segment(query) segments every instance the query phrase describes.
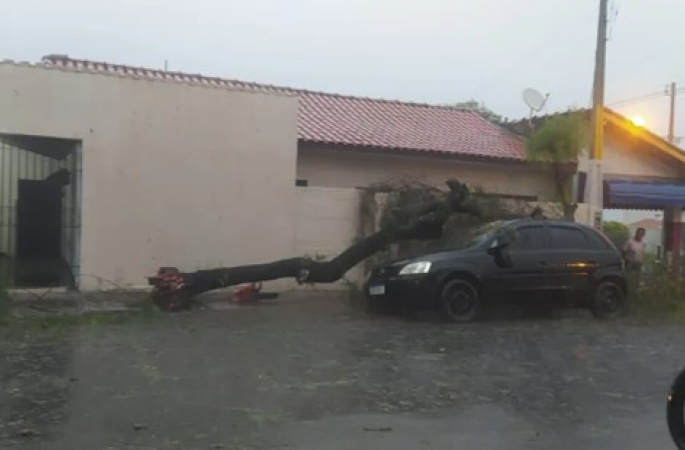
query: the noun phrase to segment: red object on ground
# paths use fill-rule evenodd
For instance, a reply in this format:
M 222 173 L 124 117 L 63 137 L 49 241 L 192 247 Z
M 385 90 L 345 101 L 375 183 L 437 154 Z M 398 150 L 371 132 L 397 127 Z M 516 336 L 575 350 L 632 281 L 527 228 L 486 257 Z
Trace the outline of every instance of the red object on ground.
M 148 284 L 154 287 L 151 296 L 153 302 L 162 309 L 166 310 L 175 311 L 187 307 L 189 299 L 184 295 L 185 281 L 178 269 L 173 267 L 161 267 L 156 275 L 148 278 Z
M 242 303 L 255 302 L 259 300 L 259 296 L 261 289 L 261 283 L 253 283 L 240 285 L 235 289 L 231 301 L 235 303 Z

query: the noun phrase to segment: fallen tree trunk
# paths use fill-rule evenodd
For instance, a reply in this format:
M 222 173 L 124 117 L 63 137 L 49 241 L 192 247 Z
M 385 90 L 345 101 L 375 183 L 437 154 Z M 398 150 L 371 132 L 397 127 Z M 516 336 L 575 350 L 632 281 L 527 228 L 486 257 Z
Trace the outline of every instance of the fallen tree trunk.
M 193 296 L 213 290 L 245 283 L 253 283 L 292 277 L 300 283 L 330 283 L 338 281 L 352 268 L 362 261 L 396 242 L 407 240 L 429 240 L 441 237 L 445 223 L 452 213 L 460 213 L 479 214 L 478 208 L 470 200 L 468 187 L 457 180 L 448 180 L 447 185 L 449 190 L 435 195 L 433 201 L 389 212 L 396 220 L 392 220 L 378 231 L 354 244 L 331 260 L 321 262 L 302 257 L 289 258 L 268 263 L 204 270 L 184 274 L 173 268 L 161 268 L 157 276 L 149 278 L 150 284 L 154 286 L 153 299 L 157 305 L 165 309 L 180 309 L 188 306 Z

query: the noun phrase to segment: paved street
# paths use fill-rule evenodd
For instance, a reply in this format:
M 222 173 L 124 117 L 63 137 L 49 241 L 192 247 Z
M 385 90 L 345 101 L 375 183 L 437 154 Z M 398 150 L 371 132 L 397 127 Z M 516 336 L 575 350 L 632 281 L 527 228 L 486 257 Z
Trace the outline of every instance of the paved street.
M 428 316 L 409 321 L 394 317 L 368 317 L 349 309 L 342 299 L 326 296 L 286 299 L 256 306 L 160 316 L 150 323 L 133 320 L 120 325 L 79 326 L 66 332 L 0 330 L 0 449 L 92 450 L 107 449 L 480 449 L 671 449 L 664 419 L 665 392 L 677 370 L 685 364 L 685 327 L 672 325 L 641 325 L 628 322 L 598 323 L 587 314 L 557 315 L 553 317 L 500 319 L 472 325 L 445 325 Z

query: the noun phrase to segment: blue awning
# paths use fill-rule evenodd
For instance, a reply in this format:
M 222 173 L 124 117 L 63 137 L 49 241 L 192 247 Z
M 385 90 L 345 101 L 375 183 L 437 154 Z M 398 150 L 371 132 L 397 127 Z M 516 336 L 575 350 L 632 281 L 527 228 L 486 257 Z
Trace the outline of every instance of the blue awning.
M 609 180 L 605 180 L 604 185 L 605 203 L 605 207 L 617 207 L 615 208 L 628 207 L 656 208 L 666 206 L 685 206 L 685 183 L 665 181 Z

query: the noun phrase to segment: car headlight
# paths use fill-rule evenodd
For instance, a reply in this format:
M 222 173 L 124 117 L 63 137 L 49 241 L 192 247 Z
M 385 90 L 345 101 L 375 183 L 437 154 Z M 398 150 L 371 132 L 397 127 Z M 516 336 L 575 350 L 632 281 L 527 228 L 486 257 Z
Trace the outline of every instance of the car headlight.
M 423 274 L 428 273 L 431 267 L 431 262 L 423 261 L 411 263 L 405 266 L 400 270 L 399 275 L 408 275 Z

